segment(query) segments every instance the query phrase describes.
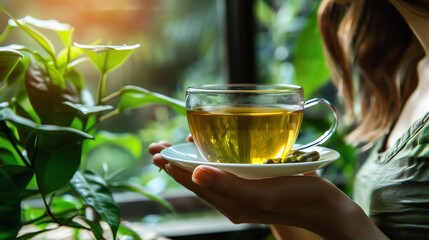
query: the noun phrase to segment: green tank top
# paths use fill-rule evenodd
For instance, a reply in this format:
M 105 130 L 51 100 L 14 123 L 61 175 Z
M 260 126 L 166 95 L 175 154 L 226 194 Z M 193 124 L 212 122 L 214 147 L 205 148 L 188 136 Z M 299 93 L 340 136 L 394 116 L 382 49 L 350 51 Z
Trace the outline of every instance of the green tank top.
M 386 151 L 380 151 L 385 144 L 386 138 L 384 138 L 375 145 L 372 152 L 357 174 L 354 189 L 354 199 L 364 210 L 379 228 L 391 239 L 429 239 L 429 112 L 424 117 L 414 123 L 402 137 L 396 142 L 394 146 Z

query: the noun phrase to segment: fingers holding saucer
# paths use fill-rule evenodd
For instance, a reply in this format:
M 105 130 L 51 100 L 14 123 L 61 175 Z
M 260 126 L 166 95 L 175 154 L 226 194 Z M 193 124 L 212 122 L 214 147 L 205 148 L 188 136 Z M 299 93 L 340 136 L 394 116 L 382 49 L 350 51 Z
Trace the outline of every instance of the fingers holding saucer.
M 164 159 L 160 153 L 155 153 L 152 158 L 152 163 L 156 166 L 160 168 L 165 170 L 165 165 L 169 163 L 166 159 Z
M 151 143 L 148 148 L 148 152 L 152 155 L 154 155 L 164 149 L 168 147 L 172 146 L 172 144 L 166 141 L 159 141 L 161 142 Z

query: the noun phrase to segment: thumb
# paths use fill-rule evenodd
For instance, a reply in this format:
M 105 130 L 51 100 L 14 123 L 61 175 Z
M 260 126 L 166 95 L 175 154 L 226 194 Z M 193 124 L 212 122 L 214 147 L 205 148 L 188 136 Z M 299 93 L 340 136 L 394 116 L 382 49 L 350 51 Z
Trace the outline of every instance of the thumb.
M 192 176 L 192 181 L 197 184 L 206 188 L 210 188 L 213 184 L 215 180 L 215 174 L 213 171 L 213 169 L 208 169 L 208 167 L 206 166 L 201 165 L 194 169 Z

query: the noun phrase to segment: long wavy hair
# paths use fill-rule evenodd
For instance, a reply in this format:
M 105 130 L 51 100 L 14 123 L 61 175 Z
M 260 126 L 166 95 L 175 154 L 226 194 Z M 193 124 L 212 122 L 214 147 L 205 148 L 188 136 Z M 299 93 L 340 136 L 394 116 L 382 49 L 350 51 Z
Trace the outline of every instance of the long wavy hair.
M 351 0 L 346 4 L 339 4 L 331 0 L 324 0 L 319 9 L 318 20 L 328 64 L 331 70 L 333 80 L 343 101 L 346 123 L 350 124 L 353 130 L 347 136 L 348 141 L 355 144 L 372 144 L 389 130 L 397 119 L 406 101 L 415 89 L 418 81 L 417 70 L 417 64 L 424 56 L 423 49 L 405 20 L 388 0 Z M 401 0 L 409 9 L 427 17 L 429 11 L 420 9 L 429 9 L 429 0 Z

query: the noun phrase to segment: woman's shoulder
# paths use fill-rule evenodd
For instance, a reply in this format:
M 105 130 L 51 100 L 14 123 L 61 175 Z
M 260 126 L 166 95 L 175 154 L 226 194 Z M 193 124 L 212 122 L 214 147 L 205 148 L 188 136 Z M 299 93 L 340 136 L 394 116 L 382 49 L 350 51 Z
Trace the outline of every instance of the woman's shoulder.
M 412 126 L 404 133 L 392 147 L 386 152 L 384 161 L 388 162 L 397 159 L 410 158 L 414 159 L 419 158 L 424 158 L 429 156 L 429 112 L 415 122 L 414 122 Z

